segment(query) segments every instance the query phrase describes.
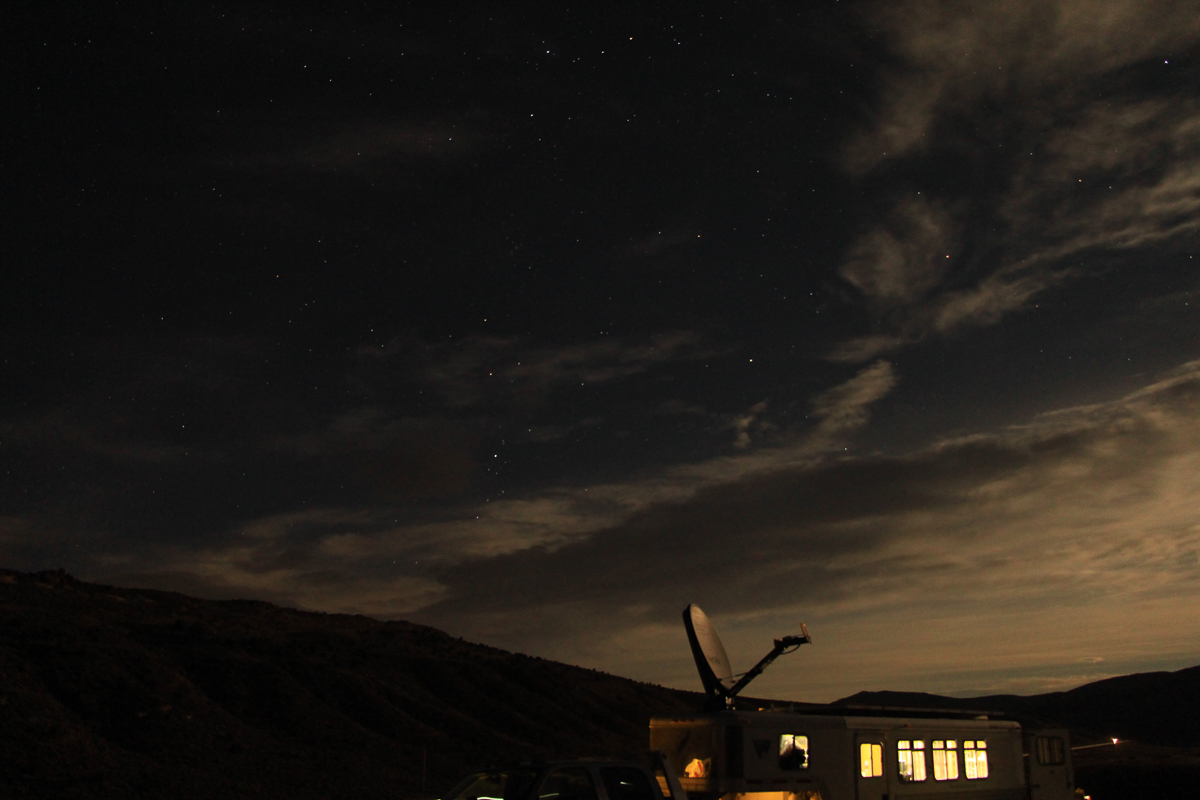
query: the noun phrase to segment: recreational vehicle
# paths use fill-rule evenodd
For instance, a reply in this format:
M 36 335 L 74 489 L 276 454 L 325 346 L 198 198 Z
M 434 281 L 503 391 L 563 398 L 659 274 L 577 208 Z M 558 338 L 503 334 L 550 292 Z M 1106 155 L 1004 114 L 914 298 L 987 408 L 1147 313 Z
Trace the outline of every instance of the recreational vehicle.
M 723 646 L 705 613 L 692 604 L 682 614 L 692 651 L 707 698 L 705 712 L 650 720 L 650 750 L 663 753 L 690 800 L 941 800 L 1068 800 L 1075 797 L 1068 734 L 1065 730 L 1023 731 L 1018 722 L 989 719 L 988 715 L 951 710 L 869 708 L 805 704 L 800 712 L 737 710 L 734 698 L 777 657 L 812 641 L 803 624 L 800 634 L 775 641 L 773 650 L 745 675 L 734 676 Z
M 960 710 L 905 709 L 803 704 L 799 710 L 738 710 L 735 700 L 740 691 L 776 658 L 812 641 L 807 630 L 775 641 L 773 650 L 746 674 L 734 676 L 723 647 L 706 615 L 694 604 L 684 610 L 685 626 L 706 695 L 705 711 L 650 720 L 651 765 L 590 759 L 516 764 L 484 770 L 468 776 L 446 796 L 447 800 L 1072 800 L 1076 797 L 1071 768 L 1069 739 L 1066 730 L 1023 731 L 1020 724 Z
M 904 798 L 931 800 L 1062 800 L 1075 798 L 1067 731 L 1059 730 L 1024 732 L 1016 721 L 855 715 L 847 708 L 841 714 L 740 711 L 722 711 L 650 720 L 650 750 L 664 753 L 690 800 L 897 800 Z

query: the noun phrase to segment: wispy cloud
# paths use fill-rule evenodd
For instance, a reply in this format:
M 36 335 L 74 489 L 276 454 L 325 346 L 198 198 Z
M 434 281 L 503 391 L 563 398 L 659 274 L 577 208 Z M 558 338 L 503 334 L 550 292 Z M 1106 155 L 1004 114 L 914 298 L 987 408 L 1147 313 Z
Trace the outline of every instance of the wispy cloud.
M 866 424 L 869 419 L 869 407 L 888 394 L 896 385 L 898 377 L 892 363 L 881 360 L 862 370 L 853 378 L 817 396 L 813 402 L 813 413 L 820 421 L 813 435 L 814 440 L 823 442 L 832 441 Z
M 736 416 L 732 421 L 731 426 L 735 432 L 734 446 L 738 449 L 747 449 L 751 443 L 751 430 L 757 419 L 768 407 L 768 401 L 763 401 L 751 407 L 745 414 Z
M 1123 603 L 1125 616 L 1149 613 L 1168 598 L 1200 597 L 1200 483 L 1200 430 L 1195 421 L 1200 402 L 1200 363 L 1113 403 L 1058 412 L 994 436 L 948 441 L 905 459 L 868 458 L 779 469 L 699 489 L 680 501 L 655 503 L 611 526 L 552 550 L 540 547 L 459 567 L 442 575 L 450 592 L 428 617 L 482 634 L 482 619 L 472 623 L 473 608 L 488 607 L 488 626 L 504 615 L 514 643 L 546 641 L 514 620 L 542 620 L 555 609 L 586 617 L 594 630 L 622 631 L 671 616 L 689 599 L 700 600 L 755 628 L 753 620 L 795 614 L 853 628 L 875 618 L 896 625 L 907 614 L 925 617 L 929 637 L 961 618 L 991 619 L 997 614 L 1027 621 L 1025 652 L 1050 660 L 1068 657 L 1047 627 Z M 975 653 L 983 623 L 958 630 L 958 646 Z M 1105 652 L 1127 657 L 1132 643 L 1110 635 L 1103 643 Z M 1070 646 L 1095 651 L 1099 640 L 1082 640 Z M 622 608 L 643 609 L 638 619 L 628 619 Z
M 1034 301 L 1040 294 L 1096 269 L 1080 262 L 1105 251 L 1126 251 L 1196 233 L 1200 226 L 1200 112 L 1194 89 L 1171 72 L 1171 54 L 1192 47 L 1200 36 L 1195 9 L 1187 3 L 1074 2 L 1037 3 L 1020 0 L 977 6 L 916 1 L 876 8 L 895 58 L 883 74 L 878 115 L 846 146 L 844 166 L 862 179 L 879 181 L 897 163 L 950 159 L 981 177 L 964 174 L 956 186 L 922 192 L 907 185 L 882 218 L 847 250 L 839 274 L 861 292 L 878 324 L 875 331 L 837 343 L 828 354 L 833 361 L 862 362 L 926 339 L 993 324 Z M 1002 118 L 991 112 L 998 104 L 1006 109 Z
M 855 286 L 884 312 L 922 300 L 932 290 L 938 287 L 949 268 L 949 249 L 956 247 L 951 218 L 946 211 L 926 201 L 910 198 L 898 203 L 892 212 L 892 219 L 863 236 L 852 249 L 840 270 L 841 276 Z
M 1200 223 L 1200 110 L 1194 97 L 1155 100 L 1117 101 L 1086 109 L 1076 121 L 1058 127 L 1046 143 L 1046 163 L 1021 176 L 1004 210 L 1018 234 L 1040 232 L 1039 238 L 1046 243 L 1042 259 L 1061 257 L 1093 248 L 1133 248 L 1195 231 Z
M 905 664 L 907 687 L 982 691 L 1022 677 L 1032 689 L 1071 684 L 1084 663 L 1137 667 L 1150 640 L 1159 656 L 1186 658 L 1200 630 L 1189 623 L 1160 624 L 1168 607 L 1200 598 L 1200 361 L 1112 402 L 1059 410 L 989 435 L 947 440 L 904 457 L 829 458 L 832 445 L 864 422 L 868 408 L 896 384 L 895 370 L 881 361 L 814 399 L 815 433 L 790 445 L 761 448 L 614 483 L 545 489 L 416 521 L 390 517 L 386 509 L 322 508 L 250 519 L 201 546 L 171 545 L 113 557 L 96 574 L 125 583 L 180 588 L 212 596 L 256 596 L 302 607 L 418 618 L 495 644 L 650 676 L 674 675 L 690 685 L 687 657 L 674 625 L 679 608 L 693 600 L 719 612 L 731 647 L 746 652 L 800 618 L 823 631 L 822 643 L 803 659 L 809 698 L 875 687 Z M 795 697 L 783 682 L 796 676 L 785 664 L 765 686 Z M 18 518 L 2 526 L 8 539 L 28 537 L 30 524 Z M 1020 654 L 1005 651 L 996 637 L 1021 637 Z M 999 671 L 983 675 L 980 658 Z
M 1046 94 L 1069 94 L 1099 77 L 1150 58 L 1164 59 L 1188 47 L 1200 33 L 1200 26 L 1190 2 L 1131 3 L 1124 0 L 1011 0 L 975 6 L 941 0 L 912 0 L 902 3 L 879 4 L 870 10 L 871 18 L 882 25 L 898 65 L 883 77 L 882 102 L 873 124 L 848 145 L 845 163 L 856 173 L 865 172 L 884 160 L 895 159 L 928 148 L 939 134 L 938 126 L 954 113 L 970 112 L 983 98 L 1046 98 Z M 1013 109 L 1014 113 L 1045 114 L 1053 109 L 1035 107 Z
M 397 371 L 407 380 L 416 380 L 438 394 L 453 407 L 466 408 L 485 402 L 513 405 L 537 405 L 556 389 L 569 386 L 608 384 L 672 363 L 698 360 L 713 354 L 713 349 L 704 347 L 697 333 L 686 331 L 672 331 L 633 341 L 616 337 L 602 337 L 594 341 L 557 346 L 535 345 L 516 338 L 472 337 L 456 342 L 431 343 L 411 340 L 397 340 L 380 347 L 364 347 L 358 352 L 358 380 L 368 391 L 377 384 L 388 385 Z
M 563 485 L 443 510 L 438 518 L 415 522 L 380 505 L 362 509 L 324 507 L 243 520 L 204 547 L 154 546 L 103 563 L 104 577 L 131 585 L 158 586 L 185 578 L 190 589 L 206 596 L 229 597 L 237 592 L 300 606 L 393 616 L 412 612 L 450 595 L 442 576 L 451 571 L 533 553 L 552 554 L 673 504 L 692 502 L 704 493 L 769 475 L 788 466 L 816 463 L 868 420 L 868 407 L 892 389 L 896 380 L 892 365 L 880 361 L 813 399 L 817 426 L 791 445 L 750 450 L 750 432 L 771 424 L 756 421 L 768 408 L 763 401 L 732 422 L 738 454 L 678 466 L 628 480 L 579 486 Z M 430 472 L 429 465 L 417 458 L 413 437 L 429 435 L 428 421 L 414 421 L 415 430 L 385 415 L 365 413 L 337 420 L 331 430 L 278 442 L 278 447 L 324 458 L 346 451 L 360 470 L 380 461 L 412 479 L 402 483 L 409 497 L 414 470 Z M 457 452 L 448 438 L 441 435 L 434 453 Z M 379 603 L 379 586 L 390 586 L 391 607 Z M 437 463 L 423 483 L 438 483 Z M 314 576 L 321 576 L 319 591 L 313 588 Z

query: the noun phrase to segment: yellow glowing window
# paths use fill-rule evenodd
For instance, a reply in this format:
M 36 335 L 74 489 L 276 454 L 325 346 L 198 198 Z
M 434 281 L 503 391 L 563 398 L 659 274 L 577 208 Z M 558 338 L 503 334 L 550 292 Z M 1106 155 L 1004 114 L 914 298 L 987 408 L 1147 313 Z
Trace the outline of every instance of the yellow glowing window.
M 882 744 L 862 743 L 860 747 L 860 776 L 866 778 L 882 776 L 883 769 L 882 758 Z
M 963 746 L 966 777 L 971 780 L 988 778 L 987 744 L 985 740 L 965 740 Z
M 900 740 L 897 745 L 899 775 L 902 781 L 909 781 L 918 782 L 927 780 L 925 756 L 925 742 L 921 740 Z
M 779 768 L 785 770 L 808 769 L 808 736 L 785 734 L 780 736 L 779 751 Z
M 932 745 L 934 779 L 938 781 L 957 780 L 959 776 L 957 753 L 957 740 L 933 740 Z

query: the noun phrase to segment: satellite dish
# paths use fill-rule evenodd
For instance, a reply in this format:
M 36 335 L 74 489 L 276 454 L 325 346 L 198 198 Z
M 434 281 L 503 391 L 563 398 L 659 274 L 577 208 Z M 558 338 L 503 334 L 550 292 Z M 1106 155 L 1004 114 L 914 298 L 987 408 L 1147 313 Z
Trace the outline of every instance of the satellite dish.
M 691 603 L 683 612 L 683 618 L 690 646 L 706 693 L 710 695 L 724 695 L 733 685 L 733 672 L 726 652 L 710 620 L 700 607 Z
M 801 623 L 801 634 L 788 636 L 774 640 L 774 648 L 750 670 L 735 681 L 727 654 L 711 622 L 703 611 L 696 604 L 690 604 L 683 610 L 683 619 L 692 653 L 708 699 L 706 707 L 710 710 L 734 707 L 733 702 L 738 693 L 756 677 L 780 655 L 792 652 L 801 645 L 812 642 L 806 626 Z

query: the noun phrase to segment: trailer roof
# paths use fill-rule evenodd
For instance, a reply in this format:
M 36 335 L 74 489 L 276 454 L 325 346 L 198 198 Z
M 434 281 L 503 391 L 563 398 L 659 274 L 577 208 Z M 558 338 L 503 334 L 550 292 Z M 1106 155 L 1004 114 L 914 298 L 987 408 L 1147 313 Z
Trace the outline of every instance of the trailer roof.
M 885 730 L 910 728 L 923 730 L 928 729 L 969 730 L 1021 729 L 1016 721 L 991 719 L 986 716 L 970 718 L 959 717 L 874 715 L 860 714 L 815 714 L 781 711 L 727 711 L 651 718 L 651 727 L 664 727 L 702 723 L 721 725 L 760 726 L 787 728 L 802 724 L 810 728 L 835 728 Z

